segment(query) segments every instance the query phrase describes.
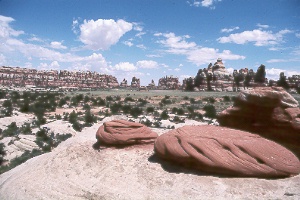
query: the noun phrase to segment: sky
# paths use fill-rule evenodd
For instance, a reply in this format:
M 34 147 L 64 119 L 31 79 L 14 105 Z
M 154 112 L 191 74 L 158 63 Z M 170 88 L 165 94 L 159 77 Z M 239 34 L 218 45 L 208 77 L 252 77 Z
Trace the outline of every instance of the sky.
M 31 68 L 42 70 L 49 70 L 94 71 L 115 76 L 120 83 L 124 78 L 130 82 L 133 76 L 141 79 L 141 85 L 148 85 L 152 79 L 157 83 L 160 77 L 169 76 L 179 77 L 180 81 L 187 77 L 195 76 L 200 68 L 205 68 L 211 63 L 216 62 L 217 58 L 222 58 L 226 68 L 230 73 L 235 69 L 246 68 L 256 70 L 263 63 L 266 67 L 266 72 L 269 79 L 278 79 L 280 72 L 284 72 L 286 76 L 300 73 L 300 0 L 294 0 L 50 0 L 0 0 L 0 66 L 5 66 Z

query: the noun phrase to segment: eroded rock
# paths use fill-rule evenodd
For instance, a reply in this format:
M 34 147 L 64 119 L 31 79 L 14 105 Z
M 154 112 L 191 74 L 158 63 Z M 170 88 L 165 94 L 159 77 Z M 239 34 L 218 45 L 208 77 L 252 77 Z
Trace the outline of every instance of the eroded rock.
M 248 132 L 223 127 L 211 126 L 185 126 L 168 132 L 158 137 L 155 143 L 155 153 L 161 158 L 173 161 L 179 164 L 191 166 L 198 169 L 203 172 L 207 172 L 219 175 L 243 176 L 248 177 L 267 177 L 271 178 L 278 177 L 287 177 L 296 175 L 300 173 L 300 163 L 297 157 L 291 152 L 282 146 L 274 142 Z
M 114 121 L 105 122 L 98 130 L 96 134 L 97 141 L 103 144 L 113 145 L 117 145 L 124 144 L 122 145 L 132 144 L 136 144 L 154 142 L 158 135 L 150 130 L 149 128 L 144 125 L 139 123 L 131 122 L 124 120 L 112 120 Z
M 283 89 L 278 87 L 266 88 L 262 87 L 240 92 L 239 96 L 235 99 L 234 106 L 222 111 L 217 117 L 221 126 L 224 126 L 248 131 L 260 134 L 262 136 L 275 141 L 287 147 L 299 156 L 300 156 L 300 111 L 298 102 L 288 93 Z

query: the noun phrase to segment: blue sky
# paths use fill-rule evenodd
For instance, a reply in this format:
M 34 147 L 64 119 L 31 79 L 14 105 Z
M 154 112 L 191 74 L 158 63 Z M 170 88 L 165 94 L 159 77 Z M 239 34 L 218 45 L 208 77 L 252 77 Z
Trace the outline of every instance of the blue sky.
M 142 85 L 147 85 L 153 78 L 156 83 L 160 77 L 172 75 L 181 79 L 196 75 L 198 69 L 206 67 L 211 62 L 215 62 L 218 57 L 222 58 L 227 69 L 231 71 L 245 67 L 256 70 L 260 64 L 265 64 L 267 71 L 267 77 L 277 79 L 281 71 L 287 75 L 300 74 L 300 0 L 294 0 L 130 0 L 0 0 L 0 66 L 15 66 L 48 70 L 52 69 L 61 70 L 89 70 L 113 75 L 117 77 L 119 82 L 124 78 L 128 80 L 135 76 L 141 79 Z

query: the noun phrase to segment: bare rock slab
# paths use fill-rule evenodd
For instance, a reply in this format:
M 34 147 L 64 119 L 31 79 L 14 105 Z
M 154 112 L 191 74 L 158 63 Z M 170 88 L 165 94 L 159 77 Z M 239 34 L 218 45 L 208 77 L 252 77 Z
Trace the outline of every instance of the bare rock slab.
M 203 172 L 206 172 L 218 175 L 227 175 L 240 177 L 257 177 L 268 178 L 287 177 L 296 175 L 300 173 L 300 163 L 297 157 L 291 152 L 284 147 L 274 142 L 248 132 L 222 127 L 205 125 L 207 126 L 185 126 L 168 132 L 158 137 L 155 143 L 155 153 L 160 157 L 164 159 L 170 160 L 182 165 L 188 165 L 198 169 Z
M 97 141 L 103 144 L 112 145 L 123 145 L 138 144 L 145 143 L 154 142 L 158 135 L 149 129 L 149 128 L 142 124 L 128 121 L 124 120 L 111 120 L 113 121 L 106 122 L 99 128 L 96 134 Z

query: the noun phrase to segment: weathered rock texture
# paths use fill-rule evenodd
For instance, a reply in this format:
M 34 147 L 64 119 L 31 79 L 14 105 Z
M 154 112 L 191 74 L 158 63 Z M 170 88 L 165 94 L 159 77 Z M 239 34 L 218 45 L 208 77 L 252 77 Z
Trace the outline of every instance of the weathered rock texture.
M 297 175 L 300 171 L 300 163 L 297 157 L 291 152 L 282 146 L 272 141 L 263 138 L 257 135 L 248 132 L 222 127 L 205 125 L 207 126 L 185 126 L 168 132 L 158 137 L 155 143 L 155 151 L 159 157 L 173 161 L 177 163 L 194 167 L 204 172 L 208 172 L 219 175 L 225 175 L 251 177 L 287 177 Z
M 225 126 L 249 131 L 257 133 L 264 137 L 266 137 L 280 143 L 294 151 L 300 157 L 300 110 L 298 106 L 298 102 L 288 93 L 284 89 L 277 87 L 265 87 L 263 88 L 256 88 L 253 90 L 248 90 L 240 92 L 239 96 L 235 99 L 234 106 L 225 110 L 218 115 L 218 120 L 221 126 Z
M 96 142 L 95 134 L 102 122 L 100 122 L 91 127 L 87 127 L 73 137 L 63 142 L 56 148 L 50 152 L 31 159 L 26 162 L 7 172 L 0 175 L 0 199 L 4 200 L 29 199 L 69 199 L 73 200 L 94 199 L 121 199 L 140 200 L 145 199 L 154 200 L 171 199 L 169 200 L 188 199 L 203 199 L 207 200 L 224 199 L 278 199 L 283 200 L 300 199 L 300 175 L 282 179 L 233 178 L 220 177 L 196 174 L 187 169 L 173 165 L 167 161 L 164 166 L 156 161 L 152 161 L 148 158 L 153 154 L 153 144 L 143 145 L 142 149 L 137 146 L 130 146 L 123 148 L 104 148 L 100 150 L 95 150 L 92 146 Z M 159 134 L 163 133 L 167 130 L 161 129 L 152 129 Z M 178 173 L 174 170 L 178 169 L 185 170 Z M 106 121 L 110 121 L 116 117 L 112 118 Z M 143 148 L 148 145 L 150 148 Z
M 103 144 L 113 145 L 117 145 L 124 144 L 122 145 L 132 144 L 136 144 L 154 142 L 158 135 L 150 130 L 149 128 L 144 125 L 139 123 L 131 122 L 124 120 L 114 120 L 109 122 L 105 122 L 98 130 L 96 134 L 97 141 Z

